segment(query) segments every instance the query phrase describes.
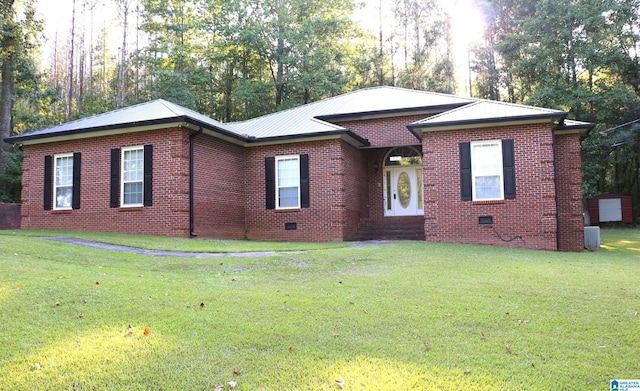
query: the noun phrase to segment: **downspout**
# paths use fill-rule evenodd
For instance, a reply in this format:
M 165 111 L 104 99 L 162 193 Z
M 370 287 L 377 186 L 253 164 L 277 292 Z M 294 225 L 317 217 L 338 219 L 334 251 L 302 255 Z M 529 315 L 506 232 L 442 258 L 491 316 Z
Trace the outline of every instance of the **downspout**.
M 554 183 L 555 189 L 554 193 L 555 197 L 556 219 L 556 250 L 560 252 L 560 241 L 561 237 L 560 230 L 561 227 L 560 220 L 559 202 L 558 187 L 559 189 L 558 178 L 557 155 L 556 150 L 556 135 L 552 132 L 552 141 L 553 159 Z
M 190 237 L 194 238 L 197 237 L 194 227 L 194 137 L 202 133 L 204 129 L 200 126 L 197 132 L 191 133 L 189 139 L 189 146 L 190 150 L 189 159 L 189 227 Z

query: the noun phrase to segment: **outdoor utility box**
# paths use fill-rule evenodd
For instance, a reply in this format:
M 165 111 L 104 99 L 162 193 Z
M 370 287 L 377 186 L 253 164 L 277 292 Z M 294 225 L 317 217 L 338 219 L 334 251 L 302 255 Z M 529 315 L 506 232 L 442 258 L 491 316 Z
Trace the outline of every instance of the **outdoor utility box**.
M 600 227 L 596 226 L 588 226 L 584 228 L 584 238 L 585 246 L 584 244 L 585 249 L 594 249 L 600 247 Z
M 590 219 L 590 223 L 593 225 L 598 225 L 602 223 L 613 222 L 619 222 L 631 224 L 633 223 L 633 216 L 632 197 L 628 195 L 612 193 L 605 193 L 587 200 Z

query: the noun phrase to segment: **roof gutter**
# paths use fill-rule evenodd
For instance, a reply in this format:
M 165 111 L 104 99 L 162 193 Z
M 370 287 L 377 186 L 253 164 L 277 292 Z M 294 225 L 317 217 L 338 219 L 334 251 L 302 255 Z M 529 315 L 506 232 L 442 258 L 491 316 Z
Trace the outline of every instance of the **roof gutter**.
M 189 139 L 189 147 L 190 151 L 189 158 L 189 227 L 190 237 L 194 238 L 198 236 L 195 232 L 194 211 L 194 140 L 195 136 L 203 133 L 203 129 L 201 125 L 198 130 L 190 134 Z

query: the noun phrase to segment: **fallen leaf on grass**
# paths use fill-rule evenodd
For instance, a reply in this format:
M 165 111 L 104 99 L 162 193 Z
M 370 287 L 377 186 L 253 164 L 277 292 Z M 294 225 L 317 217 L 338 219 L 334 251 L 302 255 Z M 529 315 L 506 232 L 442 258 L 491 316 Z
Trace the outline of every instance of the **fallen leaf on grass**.
M 41 365 L 40 364 L 36 362 L 35 364 L 34 362 L 34 367 L 36 370 L 40 370 L 41 369 Z
M 201 302 L 199 306 L 201 307 L 199 308 L 204 308 L 205 305 L 204 302 Z
M 236 376 L 240 376 L 241 374 L 241 372 L 239 371 L 233 371 L 233 374 Z
M 75 316 L 77 316 L 77 318 L 83 318 L 84 315 L 81 313 L 79 313 Z
M 145 328 L 143 332 L 144 334 L 145 335 L 149 335 L 150 333 L 150 328 Z
M 526 319 L 520 319 L 519 318 L 518 323 L 525 324 L 531 323 L 530 322 L 530 321 Z
M 336 338 L 340 336 L 341 335 L 337 333 L 333 333 L 332 336 L 334 338 Z
M 336 380 L 335 383 L 340 389 L 343 389 L 344 385 L 344 381 L 338 380 Z
M 429 350 L 430 348 L 429 342 L 428 341 L 424 341 L 424 345 L 426 350 Z
M 225 388 L 224 385 L 220 385 L 216 387 L 215 386 L 214 391 L 224 391 Z
M 228 382 L 228 384 L 232 389 L 236 387 L 237 386 L 237 382 L 233 381 L 229 381 L 231 382 Z
M 61 304 L 58 300 L 55 304 L 55 306 L 60 306 Z
M 508 343 L 505 347 L 505 348 L 507 352 L 507 353 L 511 353 L 511 348 L 509 344 Z
M 483 335 L 485 334 L 481 332 L 481 339 L 484 340 L 486 339 L 485 335 Z

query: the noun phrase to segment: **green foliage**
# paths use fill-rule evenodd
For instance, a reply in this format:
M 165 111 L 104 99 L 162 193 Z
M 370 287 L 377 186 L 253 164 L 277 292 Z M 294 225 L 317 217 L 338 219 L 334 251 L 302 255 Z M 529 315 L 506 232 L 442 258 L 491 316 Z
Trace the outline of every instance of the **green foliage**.
M 482 2 L 490 14 L 487 44 L 477 49 L 478 61 L 473 68 L 481 72 L 475 89 L 484 97 L 505 99 L 514 102 L 560 109 L 569 113 L 569 118 L 593 122 L 599 126 L 582 141 L 584 197 L 591 197 L 604 192 L 623 192 L 633 195 L 635 205 L 640 203 L 640 192 L 637 179 L 640 150 L 636 141 L 626 141 L 624 147 L 617 145 L 619 137 L 634 138 L 638 130 L 631 130 L 627 136 L 622 136 L 622 131 L 604 136 L 597 132 L 636 119 L 640 103 L 638 71 L 640 62 L 637 49 L 640 40 L 639 1 L 594 0 L 493 0 Z
M 637 276 L 640 233 L 636 230 L 603 230 L 603 249 L 582 253 L 557 253 L 550 259 L 548 252 L 489 247 L 410 242 L 390 243 L 368 248 L 337 248 L 259 257 L 217 259 L 156 257 L 110 252 L 48 241 L 21 231 L 0 231 L 0 324 L 0 389 L 184 389 L 211 390 L 235 381 L 238 390 L 338 390 L 337 380 L 344 382 L 344 390 L 544 390 L 557 389 L 578 390 L 607 388 L 610 378 L 633 378 L 637 372 L 636 356 L 639 325 L 635 314 L 640 288 L 631 277 Z M 145 248 L 171 248 L 175 239 L 109 234 L 109 240 L 126 244 L 132 239 Z M 225 243 L 186 239 L 179 244 L 184 249 L 223 248 Z M 278 243 L 262 249 L 280 250 Z
M 9 152 L 4 155 L 5 161 L 6 171 L 0 175 L 0 202 L 13 203 L 21 203 L 21 179 L 22 169 L 21 165 L 22 161 L 22 152 L 14 147 Z

